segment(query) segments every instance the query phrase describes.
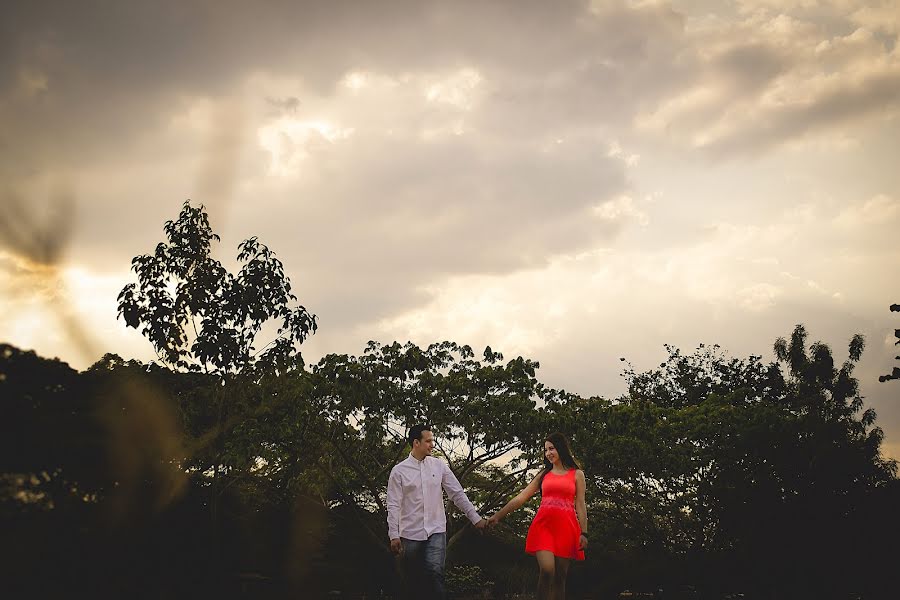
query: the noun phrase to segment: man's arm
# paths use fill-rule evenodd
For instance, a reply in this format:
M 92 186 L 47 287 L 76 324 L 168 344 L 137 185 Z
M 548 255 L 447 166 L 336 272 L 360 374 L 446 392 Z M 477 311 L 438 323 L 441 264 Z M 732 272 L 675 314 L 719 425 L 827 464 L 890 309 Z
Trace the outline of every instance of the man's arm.
M 442 478 L 442 485 L 448 496 L 451 500 L 467 517 L 476 526 L 483 527 L 482 518 L 474 506 L 468 498 L 458 480 L 449 467 L 445 462 L 440 461 L 443 473 Z
M 394 547 L 399 545 L 400 533 L 399 526 L 401 501 L 402 495 L 402 485 L 400 476 L 395 467 L 391 472 L 388 480 L 386 505 L 387 509 L 387 518 L 388 536 L 391 541 L 391 549 L 395 552 L 399 551 Z

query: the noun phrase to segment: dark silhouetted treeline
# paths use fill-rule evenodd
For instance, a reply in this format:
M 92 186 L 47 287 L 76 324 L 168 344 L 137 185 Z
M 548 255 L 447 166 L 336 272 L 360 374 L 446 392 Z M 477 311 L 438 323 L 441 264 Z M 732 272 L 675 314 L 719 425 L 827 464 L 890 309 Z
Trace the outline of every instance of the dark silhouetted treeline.
M 852 338 L 847 361 L 838 364 L 827 345 L 808 343 L 802 326 L 789 339 L 775 342 L 776 363 L 765 363 L 760 357 L 732 358 L 713 345 L 685 353 L 673 347 L 661 367 L 642 373 L 626 367 L 628 393 L 621 398 L 583 397 L 545 387 L 537 378 L 537 363 L 520 357 L 509 361 L 489 348 L 477 358 L 469 347 L 446 342 L 430 346 L 370 344 L 362 355 L 329 355 L 314 366 L 232 380 L 230 411 L 220 431 L 221 378 L 209 374 L 176 371 L 108 355 L 84 372 L 11 346 L 0 346 L 0 421 L 3 425 L 0 483 L 4 597 L 233 598 L 379 597 L 394 594 L 397 581 L 385 534 L 384 492 L 389 468 L 408 451 L 403 440 L 406 425 L 422 420 L 434 423 L 440 448 L 480 509 L 490 515 L 533 474 L 544 434 L 557 429 L 567 432 L 587 475 L 591 546 L 587 561 L 574 567 L 570 584 L 571 597 L 615 598 L 621 590 L 663 590 L 663 597 L 719 598 L 738 592 L 754 598 L 888 598 L 895 588 L 900 497 L 895 464 L 880 457 L 881 434 L 872 411 L 863 406 L 852 370 L 862 351 L 862 338 Z M 481 537 L 451 510 L 450 584 L 458 595 L 499 597 L 533 590 L 535 569 L 522 541 L 531 515 L 523 509 L 496 531 Z

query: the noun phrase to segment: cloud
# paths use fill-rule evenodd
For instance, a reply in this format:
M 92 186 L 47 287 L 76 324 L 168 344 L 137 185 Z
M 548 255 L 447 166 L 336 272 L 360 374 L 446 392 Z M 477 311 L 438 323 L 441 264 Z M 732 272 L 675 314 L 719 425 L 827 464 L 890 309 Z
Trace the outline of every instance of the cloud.
M 593 211 L 597 218 L 607 222 L 614 222 L 620 220 L 633 220 L 643 226 L 645 226 L 650 222 L 647 213 L 636 207 L 635 203 L 632 198 L 625 196 L 619 197 L 602 203 L 594 207 Z
M 114 131 L 119 144 L 133 144 L 133 137 L 148 135 L 187 99 L 224 96 L 254 73 L 294 74 L 319 94 L 331 93 L 348 72 L 373 70 L 382 73 L 431 73 L 453 65 L 477 63 L 489 72 L 517 74 L 522 91 L 551 92 L 546 100 L 557 102 L 573 97 L 564 86 L 542 91 L 538 82 L 574 76 L 584 81 L 584 60 L 572 65 L 573 56 L 599 56 L 608 63 L 628 63 L 640 59 L 654 44 L 643 37 L 650 32 L 660 41 L 671 37 L 669 22 L 678 17 L 662 8 L 631 8 L 617 4 L 599 14 L 592 14 L 584 1 L 518 2 L 514 9 L 503 3 L 394 0 L 377 3 L 266 2 L 252 8 L 242 2 L 193 3 L 161 2 L 151 8 L 130 4 L 110 12 L 104 3 L 18 2 L 9 7 L 3 32 L 5 60 L 0 64 L 0 117 L 12 137 L 24 142 L 9 173 L 47 159 L 79 166 L 108 155 L 108 132 Z
M 776 286 L 766 283 L 758 283 L 746 287 L 738 291 L 740 306 L 750 311 L 759 312 L 774 307 L 777 299 L 781 294 L 781 290 Z
M 900 200 L 883 194 L 878 194 L 863 203 L 849 206 L 840 213 L 835 219 L 837 225 L 848 228 L 866 228 L 895 225 L 900 218 Z
M 890 117 L 900 114 L 900 59 L 890 43 L 867 29 L 856 27 L 844 7 L 827 6 L 820 9 L 851 28 L 850 33 L 835 33 L 812 18 L 811 3 L 801 2 L 783 9 L 800 11 L 796 14 L 773 12 L 767 4 L 761 10 L 745 10 L 743 18 L 733 21 L 720 18 L 699 18 L 689 21 L 683 61 L 692 63 L 694 76 L 685 78 L 684 86 L 637 116 L 636 124 L 642 131 L 670 137 L 713 156 L 735 156 L 757 153 L 793 140 L 810 138 L 836 131 L 850 123 L 866 119 Z
M 851 18 L 855 23 L 872 31 L 880 31 L 889 34 L 900 35 L 900 12 L 895 1 L 891 0 L 880 0 L 882 1 L 867 2 L 863 4 L 856 10 L 852 13 Z
M 127 4 L 113 13 L 90 1 L 77 7 L 26 2 L 12 7 L 16 28 L 6 27 L 8 55 L 0 69 L 0 119 L 7 139 L 17 139 L 16 153 L 4 152 L 3 181 L 29 200 L 42 195 L 61 177 L 74 181 L 81 226 L 73 241 L 80 255 L 111 259 L 110 248 L 127 246 L 131 256 L 155 241 L 147 232 L 137 239 L 125 228 L 109 229 L 106 223 L 163 223 L 187 196 L 213 208 L 214 224 L 277 204 L 284 222 L 305 220 L 305 206 L 289 199 L 316 198 L 312 216 L 320 225 L 308 238 L 334 225 L 342 238 L 399 268 L 437 271 L 514 269 L 606 238 L 620 230 L 583 218 L 592 206 L 628 191 L 624 168 L 638 160 L 634 152 L 624 161 L 601 151 L 635 111 L 628 97 L 654 98 L 656 88 L 678 75 L 658 69 L 658 61 L 667 60 L 684 24 L 680 15 L 663 5 L 606 4 L 598 10 L 583 2 L 495 4 L 398 1 L 359 6 L 271 2 L 250 11 L 244 3 L 206 4 L 162 3 L 152 10 Z M 410 255 L 409 245 L 449 237 L 469 240 Z M 346 211 L 353 211 L 366 225 L 346 226 Z M 292 180 L 275 185 L 264 179 L 272 173 Z M 271 217 L 264 212 L 249 224 Z

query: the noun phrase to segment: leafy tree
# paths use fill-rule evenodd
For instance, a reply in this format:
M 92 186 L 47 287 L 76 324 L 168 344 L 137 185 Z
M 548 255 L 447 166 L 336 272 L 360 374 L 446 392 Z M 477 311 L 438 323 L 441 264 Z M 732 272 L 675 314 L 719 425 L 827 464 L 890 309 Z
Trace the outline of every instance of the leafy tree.
M 330 477 L 336 503 L 352 507 L 356 513 L 378 514 L 372 540 L 386 546 L 384 494 L 389 470 L 407 453 L 406 430 L 417 422 L 432 424 L 435 430 L 437 451 L 446 459 L 475 504 L 483 511 L 500 505 L 535 463 L 535 455 L 521 453 L 546 435 L 535 404 L 543 388 L 535 376 L 538 363 L 521 357 L 503 363 L 503 356 L 487 347 L 479 361 L 470 347 L 447 342 L 433 344 L 424 349 L 411 343 L 379 345 L 371 341 L 362 356 L 328 355 L 312 370 L 318 379 L 316 392 L 320 409 L 329 415 L 330 428 L 320 432 L 320 442 L 328 451 L 330 465 L 324 472 Z M 458 541 L 466 520 L 450 512 L 451 547 Z M 501 460 L 509 465 L 504 469 L 492 463 Z
M 807 334 L 803 325 L 797 325 L 789 342 L 782 338 L 777 339 L 774 348 L 776 358 L 787 367 L 785 401 L 810 430 L 805 439 L 821 446 L 816 453 L 818 462 L 823 462 L 821 452 L 827 452 L 827 448 L 850 448 L 858 452 L 859 462 L 849 466 L 850 470 L 863 469 L 853 475 L 854 480 L 864 474 L 873 485 L 896 472 L 896 464 L 892 461 L 880 459 L 880 445 L 883 439 L 883 430 L 875 426 L 876 414 L 873 408 L 864 409 L 863 399 L 860 395 L 858 381 L 853 375 L 854 366 L 860 359 L 866 342 L 860 334 L 852 336 L 848 346 L 849 358 L 837 369 L 830 347 L 820 342 L 811 343 L 807 352 L 805 345 Z M 827 469 L 834 474 L 833 464 Z
M 673 555 L 711 551 L 729 546 L 729 542 L 722 538 L 714 512 L 712 488 L 728 452 L 753 413 L 783 386 L 773 365 L 765 365 L 757 355 L 742 359 L 727 356 L 718 346 L 701 345 L 689 354 L 667 345 L 668 358 L 657 368 L 638 373 L 629 365 L 624 372 L 629 394 L 615 401 L 598 398 L 576 401 L 573 413 L 576 445 L 584 454 L 592 501 L 603 527 L 612 526 L 607 539 L 613 549 L 641 553 L 652 552 Z
M 806 559 L 798 562 L 792 573 L 807 585 L 837 585 L 842 561 L 847 559 L 839 550 L 849 547 L 863 548 L 858 545 L 859 530 L 866 519 L 860 510 L 870 502 L 870 497 L 896 479 L 897 463 L 881 456 L 882 430 L 875 425 L 876 415 L 873 409 L 865 408 L 853 370 L 864 349 L 864 337 L 854 334 L 848 345 L 848 358 L 838 367 L 828 346 L 818 341 L 807 346 L 807 334 L 802 325 L 797 325 L 789 340 L 779 339 L 774 346 L 775 355 L 784 369 L 786 388 L 782 402 L 790 409 L 794 419 L 786 433 L 785 447 L 776 466 L 783 493 L 781 526 L 784 543 L 777 549 L 783 560 L 799 554 Z M 823 570 L 830 575 L 824 577 L 813 575 Z
M 184 527 L 169 527 L 168 517 L 189 497 L 182 462 L 182 435 L 170 389 L 173 374 L 168 369 L 149 367 L 108 354 L 82 374 L 58 360 L 48 360 L 5 344 L 0 347 L 0 421 L 3 425 L 3 460 L 0 466 L 0 527 L 4 532 L 3 564 L 10 570 L 3 591 L 22 585 L 22 591 L 12 596 L 58 596 L 92 588 L 105 590 L 129 584 L 129 575 L 136 575 L 133 565 L 142 564 L 141 575 L 153 572 L 148 561 L 157 559 L 153 544 L 165 544 L 177 564 L 188 565 L 182 552 L 191 545 L 178 535 Z
M 253 237 L 239 244 L 237 260 L 243 264 L 238 274 L 229 273 L 211 254 L 211 242 L 221 240 L 212 230 L 204 206 L 194 208 L 186 201 L 177 220 L 166 222 L 164 226 L 167 242 L 159 243 L 153 253 L 133 258 L 132 268 L 140 281 L 125 286 L 119 295 L 119 313 L 128 327 L 134 327 L 150 340 L 161 361 L 174 369 L 212 373 L 223 378 L 261 367 L 284 370 L 295 368 L 301 361 L 298 347 L 317 327 L 315 316 L 300 305 L 294 305 L 297 299 L 281 262 L 270 249 Z M 265 324 L 275 320 L 280 322 L 276 338 L 259 350 L 255 349 L 256 339 Z
M 0 436 L 0 505 L 3 514 L 7 516 L 82 504 L 82 495 L 92 496 L 105 482 L 97 468 L 103 453 L 94 438 L 100 433 L 96 424 L 91 422 L 90 411 L 78 373 L 67 364 L 56 359 L 49 360 L 7 344 L 0 344 L 0 420 L 5 426 L 4 435 Z
M 727 581 L 766 593 L 792 589 L 812 581 L 831 586 L 843 582 L 834 561 L 845 555 L 845 548 L 863 549 L 858 536 L 870 524 L 860 507 L 873 505 L 881 489 L 895 481 L 896 464 L 880 457 L 881 430 L 874 426 L 875 412 L 864 409 L 853 370 L 865 344 L 859 335 L 850 340 L 848 361 L 836 368 L 830 349 L 819 342 L 806 347 L 806 331 L 798 325 L 789 341 L 776 341 L 777 363 L 765 364 L 757 355 L 744 359 L 728 358 L 715 346 L 702 346 L 689 355 L 670 347 L 668 359 L 657 368 L 637 374 L 630 366 L 625 372 L 630 394 L 617 400 L 568 398 L 567 403 L 574 448 L 580 453 L 588 479 L 588 506 L 591 524 L 593 556 L 619 566 L 605 569 L 622 576 L 622 584 L 693 577 L 708 586 Z M 811 574 L 827 564 L 828 578 Z
M 900 379 L 900 367 L 894 367 L 891 373 L 883 375 L 879 377 L 879 382 L 885 382 Z M 897 339 L 894 345 L 900 345 L 900 329 L 895 329 L 894 334 Z M 892 312 L 900 312 L 900 304 L 893 304 L 889 307 Z M 900 356 L 895 356 L 896 360 L 900 360 Z
M 218 522 L 219 498 L 223 491 L 222 476 L 235 477 L 252 469 L 258 459 L 258 449 L 233 437 L 248 432 L 249 420 L 260 410 L 261 402 L 256 386 L 264 377 L 293 372 L 304 367 L 298 346 L 317 329 L 316 319 L 297 300 L 282 264 L 268 247 L 252 237 L 239 244 L 237 259 L 242 268 L 234 275 L 210 254 L 212 242 L 221 239 L 212 230 L 204 206 L 194 207 L 186 200 L 177 220 L 164 223 L 166 241 L 157 245 L 153 253 L 135 257 L 131 264 L 139 282 L 126 285 L 118 296 L 118 309 L 127 326 L 137 328 L 152 344 L 161 362 L 174 370 L 208 374 L 216 387 L 199 388 L 193 398 L 205 405 L 192 411 L 210 427 L 196 445 L 194 469 L 197 474 L 212 473 L 210 511 L 214 528 Z M 277 326 L 275 338 L 260 348 L 257 339 L 269 322 Z
M 679 408 L 701 403 L 712 394 L 725 396 L 740 390 L 740 394 L 731 399 L 745 403 L 754 403 L 779 393 L 782 382 L 776 369 L 771 365 L 763 364 L 761 356 L 754 355 L 746 359 L 726 356 L 719 345 L 700 344 L 693 354 L 685 354 L 680 349 L 666 345 L 668 356 L 659 368 L 639 373 L 629 364 L 623 373 L 628 389 L 629 401 L 646 401 L 662 407 Z

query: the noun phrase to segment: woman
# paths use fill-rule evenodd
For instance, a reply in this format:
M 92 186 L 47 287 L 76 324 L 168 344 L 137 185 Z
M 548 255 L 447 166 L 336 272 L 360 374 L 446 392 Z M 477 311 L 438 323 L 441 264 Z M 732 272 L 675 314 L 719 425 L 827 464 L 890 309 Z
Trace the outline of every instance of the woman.
M 489 519 L 489 526 L 495 525 L 508 514 L 521 506 L 540 489 L 542 494 L 542 501 L 529 529 L 526 541 L 526 552 L 535 555 L 539 567 L 538 600 L 564 599 L 566 581 L 570 560 L 584 560 L 584 550 L 587 546 L 587 518 L 585 504 L 585 477 L 572 456 L 567 439 L 559 432 L 548 435 L 544 443 L 544 469 L 517 495 L 498 512 Z

